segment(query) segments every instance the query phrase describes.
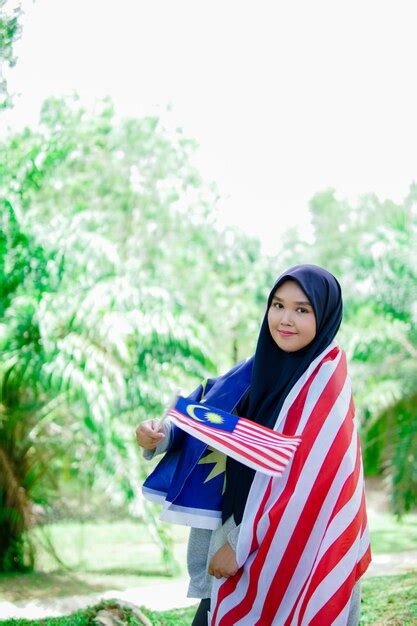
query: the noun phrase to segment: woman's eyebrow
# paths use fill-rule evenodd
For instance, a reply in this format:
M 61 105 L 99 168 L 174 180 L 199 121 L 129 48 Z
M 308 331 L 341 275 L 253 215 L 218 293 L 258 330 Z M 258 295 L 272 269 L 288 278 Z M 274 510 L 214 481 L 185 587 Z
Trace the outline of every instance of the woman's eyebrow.
M 311 306 L 310 307 L 312 306 L 310 302 L 308 301 L 296 301 L 292 304 Z M 283 302 L 283 300 L 277 296 L 273 296 L 272 302 L 273 301 Z

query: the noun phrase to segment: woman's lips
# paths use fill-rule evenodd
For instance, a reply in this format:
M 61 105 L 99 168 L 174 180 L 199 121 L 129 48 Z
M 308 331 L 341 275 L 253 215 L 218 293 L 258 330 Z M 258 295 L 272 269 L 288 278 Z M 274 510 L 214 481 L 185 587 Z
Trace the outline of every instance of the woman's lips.
M 279 334 L 283 337 L 290 337 L 295 335 L 297 333 L 291 332 L 278 330 Z

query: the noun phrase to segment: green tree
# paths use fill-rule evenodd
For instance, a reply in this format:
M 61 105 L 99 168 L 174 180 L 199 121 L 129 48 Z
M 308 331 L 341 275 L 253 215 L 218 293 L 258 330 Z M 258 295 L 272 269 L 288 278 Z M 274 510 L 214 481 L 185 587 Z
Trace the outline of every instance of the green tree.
M 30 543 L 25 542 L 25 531 L 31 524 L 33 502 L 37 501 L 37 489 L 46 472 L 48 458 L 56 445 L 45 451 L 41 437 L 36 443 L 36 456 L 33 449 L 33 428 L 41 420 L 41 413 L 47 415 L 52 408 L 49 398 L 42 394 L 41 372 L 45 358 L 38 327 L 33 319 L 43 293 L 49 290 L 53 281 L 47 269 L 48 258 L 44 250 L 20 229 L 11 205 L 4 201 L 2 208 L 0 236 L 0 346 L 1 356 L 0 368 L 0 571 L 21 570 L 33 565 L 33 552 Z M 50 485 L 44 481 L 43 486 L 46 494 Z
M 321 264 L 333 271 L 342 283 L 345 299 L 345 318 L 341 331 L 341 339 L 352 365 L 355 396 L 361 422 L 366 472 L 371 473 L 386 473 L 391 477 L 393 507 L 399 513 L 409 510 L 417 501 L 416 457 L 417 441 L 415 422 L 417 407 L 417 332 L 416 328 L 417 276 L 415 257 L 417 242 L 417 187 L 412 185 L 409 193 L 402 205 L 389 201 L 382 202 L 373 194 L 362 197 L 355 208 L 337 198 L 333 189 L 320 193 L 313 198 L 310 205 L 314 239 L 311 245 L 306 246 L 294 232 L 288 240 L 286 248 L 287 258 L 294 260 L 294 250 L 299 258 Z
M 3 195 L 9 199 L 3 214 L 3 264 L 9 276 L 16 275 L 16 289 L 10 296 L 2 295 L 2 364 L 7 394 L 28 397 L 33 406 L 31 411 L 21 408 L 19 431 L 13 430 L 11 406 L 4 402 L 4 428 L 11 442 L 6 451 L 10 467 L 22 466 L 22 475 L 14 475 L 14 485 L 20 484 L 29 508 L 34 501 L 46 508 L 59 494 L 59 480 L 76 480 L 92 490 L 97 483 L 106 484 L 109 497 L 133 502 L 145 470 L 133 442 L 133 429 L 141 418 L 160 416 L 174 389 L 194 386 L 202 377 L 248 354 L 259 313 L 255 297 L 261 293 L 265 262 L 260 255 L 259 244 L 231 230 L 223 232 L 217 227 L 213 215 L 215 191 L 204 185 L 191 162 L 193 143 L 183 138 L 181 131 L 167 131 L 156 118 L 115 122 L 112 104 L 105 100 L 94 113 L 86 110 L 74 99 L 65 101 L 51 100 L 44 105 L 39 126 L 11 136 L 0 147 L 0 176 Z M 39 471 L 30 473 L 33 489 L 28 491 L 23 463 L 13 455 L 18 441 L 32 441 L 30 451 Z M 15 241 L 20 232 L 26 242 L 24 271 L 20 267 Z M 29 516 L 13 511 L 20 520 L 18 545 L 21 550 Z M 37 246 L 45 260 L 41 272 L 32 265 L 32 246 Z M 30 336 L 38 337 L 33 345 L 19 331 L 25 313 Z M 32 292 L 30 315 L 21 308 Z M 3 486 L 4 493 L 11 491 L 11 473 L 8 485 Z M 9 556 L 3 557 L 3 568 L 11 562 Z M 145 511 L 154 524 L 152 508 Z M 6 540 L 5 555 L 12 549 Z

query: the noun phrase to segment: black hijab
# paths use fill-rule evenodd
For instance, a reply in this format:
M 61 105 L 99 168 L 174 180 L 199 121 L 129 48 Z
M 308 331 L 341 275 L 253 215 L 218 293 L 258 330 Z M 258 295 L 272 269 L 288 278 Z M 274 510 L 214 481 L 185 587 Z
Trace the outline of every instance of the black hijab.
M 340 286 L 335 277 L 323 268 L 313 265 L 298 265 L 288 270 L 278 278 L 268 298 L 267 309 L 261 327 L 255 354 L 251 384 L 246 412 L 248 417 L 259 423 L 273 428 L 279 412 L 289 391 L 314 359 L 331 343 L 339 328 L 342 318 L 342 299 Z M 267 318 L 272 299 L 277 289 L 287 280 L 294 280 L 306 295 L 312 306 L 316 320 L 316 334 L 312 342 L 302 349 L 291 353 L 281 350 L 270 335 Z
M 310 364 L 333 340 L 341 324 L 343 305 L 340 285 L 334 276 L 321 267 L 313 265 L 299 265 L 289 269 L 277 279 L 269 295 L 266 310 L 259 334 L 254 360 L 253 369 L 249 394 L 244 397 L 237 407 L 237 413 L 264 425 L 273 428 L 280 410 L 290 390 Z M 268 323 L 268 311 L 277 288 L 288 280 L 295 281 L 306 295 L 314 311 L 316 322 L 316 335 L 310 344 L 295 352 L 285 352 L 277 346 L 270 333 Z M 226 468 L 226 487 L 222 517 L 224 521 L 233 513 L 236 523 L 240 523 L 254 474 L 253 470 L 228 457 Z

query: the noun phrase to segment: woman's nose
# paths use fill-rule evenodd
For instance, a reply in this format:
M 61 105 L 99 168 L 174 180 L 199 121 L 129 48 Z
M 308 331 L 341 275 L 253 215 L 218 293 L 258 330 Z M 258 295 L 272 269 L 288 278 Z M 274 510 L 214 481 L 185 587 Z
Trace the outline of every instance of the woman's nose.
M 287 309 L 284 309 L 282 312 L 282 316 L 281 321 L 286 324 L 291 324 L 292 326 L 293 321 L 292 316 L 292 312 Z

